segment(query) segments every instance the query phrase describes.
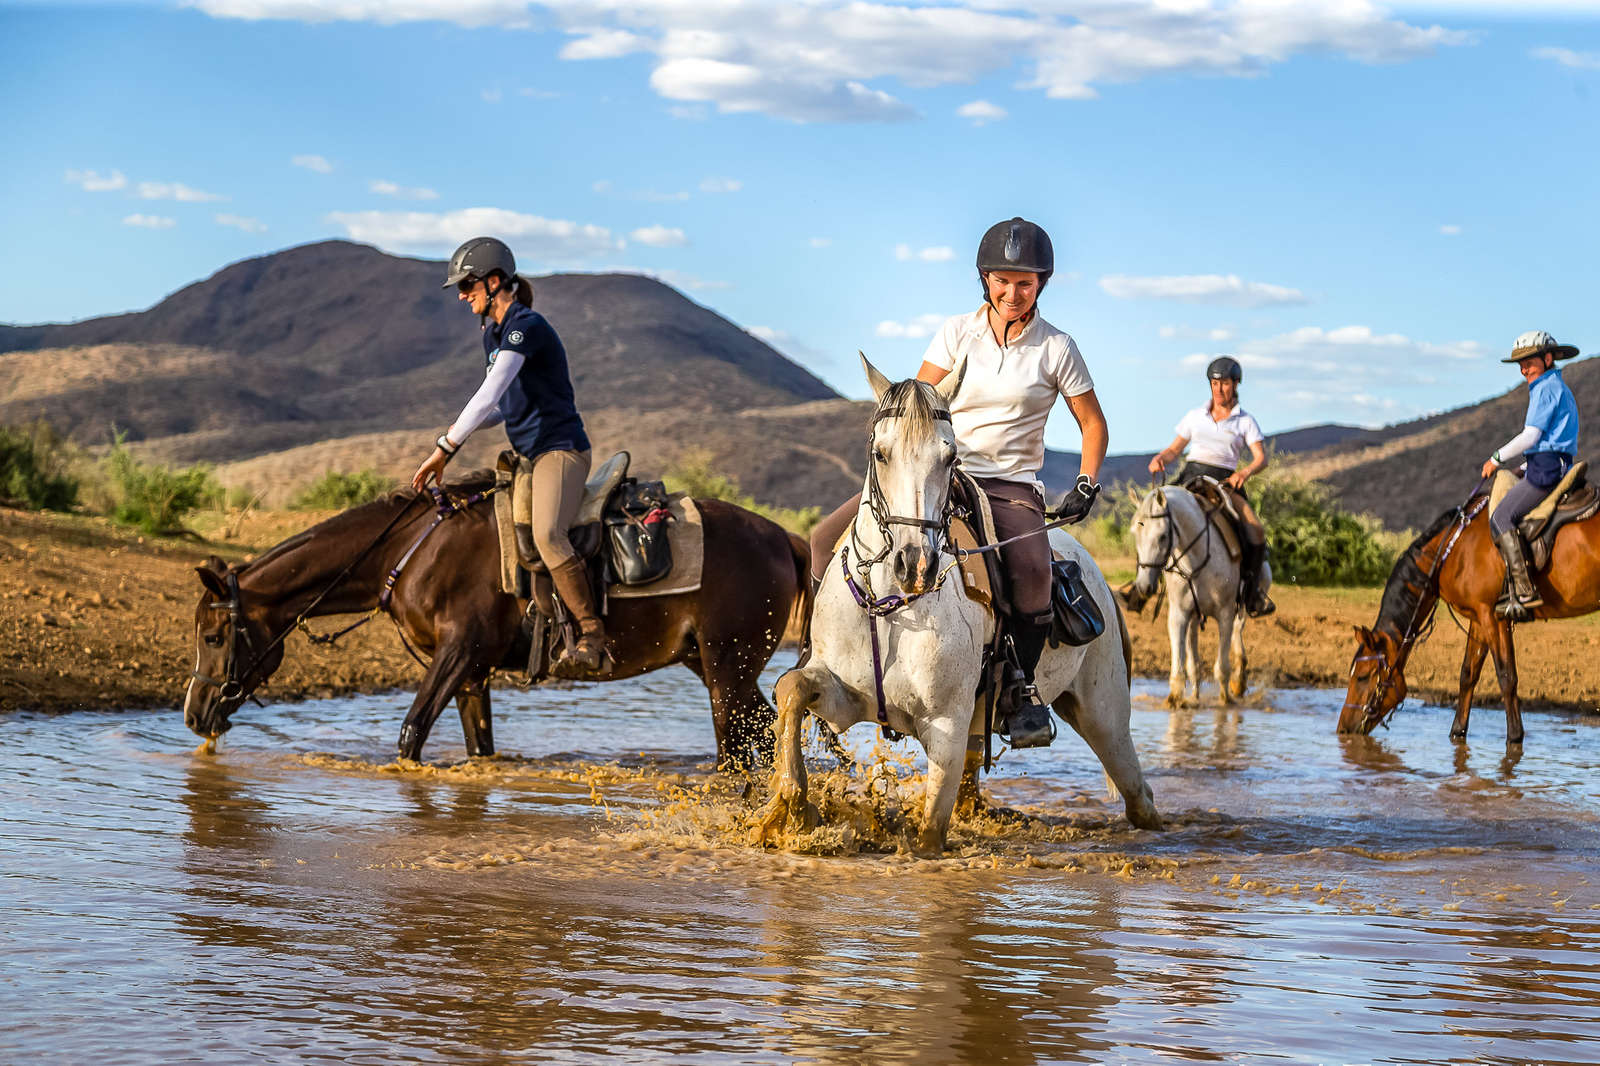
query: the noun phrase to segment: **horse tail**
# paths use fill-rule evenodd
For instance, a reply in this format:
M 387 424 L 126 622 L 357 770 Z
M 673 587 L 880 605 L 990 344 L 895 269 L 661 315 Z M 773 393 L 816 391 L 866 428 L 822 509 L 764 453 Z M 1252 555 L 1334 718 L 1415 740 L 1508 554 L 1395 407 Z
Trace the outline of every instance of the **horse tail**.
M 791 532 L 788 536 L 797 586 L 797 594 L 792 603 L 786 629 L 792 629 L 798 624 L 801 645 L 808 643 L 810 638 L 811 610 L 814 594 L 811 573 L 810 543 L 804 538 Z

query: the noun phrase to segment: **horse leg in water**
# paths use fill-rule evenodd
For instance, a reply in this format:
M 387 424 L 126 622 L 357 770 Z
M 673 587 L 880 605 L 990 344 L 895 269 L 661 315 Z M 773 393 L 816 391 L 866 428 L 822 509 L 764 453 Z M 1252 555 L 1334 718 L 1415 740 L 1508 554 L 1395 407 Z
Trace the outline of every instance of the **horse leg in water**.
M 820 812 L 806 800 L 807 775 L 802 752 L 803 721 L 808 709 L 816 704 L 820 695 L 818 678 L 804 669 L 795 669 L 784 674 L 776 685 L 777 715 L 773 728 L 776 740 L 769 800 L 757 814 L 751 833 L 751 843 L 758 846 L 779 846 L 785 833 L 807 831 L 820 823 Z
M 1231 651 L 1233 658 L 1232 683 L 1232 693 L 1235 698 L 1242 698 L 1246 690 L 1248 661 L 1244 641 L 1244 631 L 1246 623 L 1244 617 L 1235 617 L 1231 643 Z
M 470 681 L 463 684 L 456 694 L 456 702 L 462 726 L 465 745 L 468 757 L 486 757 L 495 755 L 489 686 L 486 678 L 480 681 Z
M 1214 678 L 1219 688 L 1218 702 L 1223 705 L 1233 704 L 1233 693 L 1230 681 L 1230 657 L 1232 649 L 1233 630 L 1236 623 L 1236 608 L 1234 604 L 1226 603 L 1220 607 L 1216 616 L 1218 644 L 1216 658 L 1214 662 Z
M 1189 619 L 1180 605 L 1180 596 L 1168 593 L 1168 626 L 1171 654 L 1167 703 L 1170 708 L 1183 705 L 1185 697 L 1185 676 L 1187 672 L 1184 659 L 1187 644 L 1186 635 Z
M 1051 704 L 1056 712 L 1071 725 L 1101 761 L 1109 782 L 1121 794 L 1129 822 L 1141 829 L 1160 830 L 1163 826 L 1153 800 L 1153 794 L 1143 776 L 1129 727 L 1131 708 L 1125 673 L 1121 678 L 1107 677 L 1095 669 L 1092 656 L 1085 664 L 1083 673 L 1101 674 L 1095 677 L 1081 676 Z
M 968 731 L 958 714 L 942 719 L 930 717 L 919 739 L 927 753 L 928 771 L 923 810 L 923 826 L 912 848 L 918 858 L 938 858 L 943 852 L 963 773 L 963 765 L 968 747 Z
M 489 642 L 477 638 L 481 634 L 464 634 L 461 638 L 441 640 L 401 729 L 397 748 L 400 759 L 420 761 L 423 747 L 436 720 L 445 705 L 477 671 L 485 671 L 483 665 L 467 650 L 472 646 L 482 646 Z
M 1491 650 L 1494 656 L 1497 674 L 1505 706 L 1506 726 L 1506 744 L 1511 745 L 1520 745 L 1525 737 L 1517 692 L 1518 679 L 1516 669 L 1512 623 L 1497 619 L 1492 632 Z
M 1460 681 L 1455 714 L 1450 729 L 1450 737 L 1454 740 L 1464 740 L 1467 735 L 1473 697 L 1489 647 L 1485 632 L 1492 629 L 1494 622 L 1475 615 L 1469 622 L 1466 645 L 1460 671 Z
M 770 648 L 753 647 L 729 638 L 717 644 L 699 641 L 700 672 L 711 699 L 714 727 L 718 744 L 717 765 L 720 770 L 749 771 L 770 763 L 773 757 L 774 719 L 773 709 L 760 690 L 759 679 L 761 671 L 770 656 Z

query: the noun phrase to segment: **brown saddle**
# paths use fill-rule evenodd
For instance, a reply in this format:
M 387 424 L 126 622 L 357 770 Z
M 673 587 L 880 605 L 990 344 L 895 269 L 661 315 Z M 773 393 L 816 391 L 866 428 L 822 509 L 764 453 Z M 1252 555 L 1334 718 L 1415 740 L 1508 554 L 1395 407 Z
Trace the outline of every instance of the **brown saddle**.
M 1580 461 L 1575 463 L 1544 499 L 1518 523 L 1518 531 L 1528 546 L 1530 567 L 1536 572 L 1544 570 L 1550 559 L 1556 534 L 1565 525 L 1584 520 L 1600 512 L 1600 493 L 1595 486 L 1586 482 L 1587 461 Z
M 1231 499 L 1232 493 L 1220 482 L 1206 474 L 1188 479 L 1182 486 L 1194 496 L 1220 532 L 1230 559 L 1236 562 L 1241 558 L 1244 534 L 1243 521 Z

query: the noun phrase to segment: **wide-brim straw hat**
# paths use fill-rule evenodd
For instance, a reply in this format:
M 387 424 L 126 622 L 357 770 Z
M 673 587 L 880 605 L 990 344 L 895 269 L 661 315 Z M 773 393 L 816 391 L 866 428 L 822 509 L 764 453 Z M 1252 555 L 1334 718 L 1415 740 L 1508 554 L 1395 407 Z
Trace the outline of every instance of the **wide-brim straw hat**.
M 1572 358 L 1579 354 L 1579 350 L 1576 346 L 1559 344 L 1552 335 L 1544 331 L 1528 331 L 1519 335 L 1514 342 L 1511 356 L 1502 360 L 1503 363 L 1516 363 L 1523 359 L 1539 355 L 1547 351 L 1553 352 L 1556 360 Z

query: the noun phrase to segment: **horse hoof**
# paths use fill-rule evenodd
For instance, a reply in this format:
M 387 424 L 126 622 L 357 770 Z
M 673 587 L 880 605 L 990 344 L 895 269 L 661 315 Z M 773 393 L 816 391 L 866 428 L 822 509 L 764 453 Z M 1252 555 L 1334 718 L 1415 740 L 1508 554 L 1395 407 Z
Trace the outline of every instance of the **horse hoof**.
M 923 829 L 918 835 L 912 849 L 912 853 L 915 858 L 923 860 L 939 859 L 943 856 L 945 848 L 945 834 Z

